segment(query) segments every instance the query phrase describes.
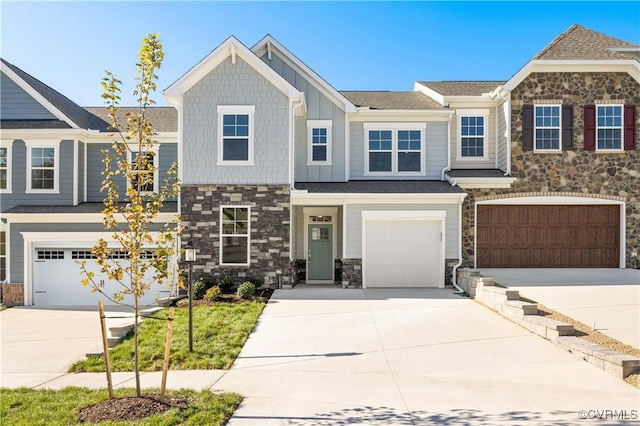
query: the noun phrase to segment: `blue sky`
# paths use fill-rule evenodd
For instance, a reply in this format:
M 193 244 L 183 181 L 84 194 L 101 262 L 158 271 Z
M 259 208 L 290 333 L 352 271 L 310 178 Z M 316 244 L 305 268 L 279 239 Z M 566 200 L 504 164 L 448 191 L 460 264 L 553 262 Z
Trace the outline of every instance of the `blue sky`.
M 160 74 L 159 87 L 164 89 L 228 37 L 234 35 L 250 48 L 268 32 L 338 90 L 412 90 L 415 80 L 506 80 L 555 37 L 575 23 L 640 45 L 640 2 L 318 2 L 9 2 L 0 0 L 1 28 L 0 54 L 4 58 L 83 106 L 102 106 L 100 82 L 105 70 L 115 71 L 126 84 L 123 88 L 123 105 L 133 105 L 131 94 L 137 54 L 142 37 L 149 32 L 160 32 L 166 56 Z M 155 98 L 160 105 L 166 104 L 159 93 Z

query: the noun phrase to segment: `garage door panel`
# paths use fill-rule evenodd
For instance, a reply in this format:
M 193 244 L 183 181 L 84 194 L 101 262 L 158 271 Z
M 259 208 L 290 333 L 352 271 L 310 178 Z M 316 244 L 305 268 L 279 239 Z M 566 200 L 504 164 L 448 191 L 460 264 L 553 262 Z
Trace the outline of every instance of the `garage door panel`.
M 365 287 L 440 287 L 443 280 L 441 272 L 444 261 L 441 253 L 442 243 L 440 238 L 441 222 L 432 220 L 370 220 L 365 222 L 364 237 Z
M 478 267 L 618 267 L 620 237 L 619 206 L 585 205 L 494 205 L 488 206 L 478 205 L 477 238 L 476 242 Z M 508 218 L 508 224 L 504 225 L 504 217 Z

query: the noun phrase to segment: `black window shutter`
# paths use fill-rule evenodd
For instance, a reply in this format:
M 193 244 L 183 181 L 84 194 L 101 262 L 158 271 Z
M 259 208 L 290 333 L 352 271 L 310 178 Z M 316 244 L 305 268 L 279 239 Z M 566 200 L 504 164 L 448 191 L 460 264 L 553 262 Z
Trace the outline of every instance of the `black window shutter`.
M 534 130 L 534 109 L 533 105 L 523 105 L 522 110 L 523 133 L 522 138 L 522 147 L 523 151 L 529 151 L 533 150 Z
M 595 151 L 596 147 L 596 109 L 595 105 L 584 105 L 584 149 L 590 151 Z
M 624 150 L 635 150 L 635 142 L 636 120 L 636 114 L 635 116 L 636 109 L 636 105 L 624 105 Z
M 573 146 L 573 105 L 564 104 L 566 105 L 562 105 L 562 150 L 570 150 Z

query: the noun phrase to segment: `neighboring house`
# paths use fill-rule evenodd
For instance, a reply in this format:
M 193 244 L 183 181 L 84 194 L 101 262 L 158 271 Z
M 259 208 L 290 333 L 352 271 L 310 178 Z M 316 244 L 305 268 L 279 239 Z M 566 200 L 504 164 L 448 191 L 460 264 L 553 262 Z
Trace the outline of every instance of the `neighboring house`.
M 104 167 L 102 150 L 111 148 L 106 108 L 82 108 L 64 96 L 3 59 L 0 70 L 1 95 L 0 120 L 0 218 L 0 278 L 3 303 L 34 305 L 95 305 L 99 296 L 82 287 L 80 269 L 76 262 L 80 260 L 88 260 L 87 267 L 96 273 L 96 278 L 106 280 L 92 260 L 90 248 L 100 236 L 108 240 L 111 233 L 106 232 L 102 223 L 103 195 L 100 190 Z M 177 118 L 174 108 L 154 108 L 149 113 L 160 134 L 156 160 L 161 172 L 156 178 L 156 187 L 169 167 L 177 158 Z M 177 201 L 167 204 L 167 211 L 160 220 L 168 221 L 177 210 Z M 171 289 L 158 287 L 142 300 L 152 304 L 156 293 L 167 294 Z M 122 194 L 127 186 L 122 178 L 119 184 Z M 116 255 L 126 262 L 126 252 Z
M 206 274 L 229 275 L 238 281 L 255 275 L 269 283 L 335 283 L 359 287 L 443 287 L 453 280 L 457 267 L 629 267 L 640 244 L 640 199 L 637 106 L 640 102 L 640 47 L 575 25 L 562 34 L 507 81 L 417 82 L 411 92 L 365 91 L 337 91 L 271 36 L 267 36 L 250 49 L 232 36 L 165 90 L 166 100 L 178 110 L 169 133 L 177 141 L 182 189 L 179 208 L 185 225 L 182 246 L 192 243 L 199 256 L 193 267 L 196 277 Z M 25 283 L 25 303 L 33 303 L 33 279 L 12 272 L 23 259 L 12 263 L 10 283 Z M 7 215 L 12 238 L 21 206 Z M 73 136 L 71 146 L 90 147 L 87 136 Z M 81 109 L 86 113 L 99 114 L 95 109 Z M 81 197 L 73 202 L 93 201 Z

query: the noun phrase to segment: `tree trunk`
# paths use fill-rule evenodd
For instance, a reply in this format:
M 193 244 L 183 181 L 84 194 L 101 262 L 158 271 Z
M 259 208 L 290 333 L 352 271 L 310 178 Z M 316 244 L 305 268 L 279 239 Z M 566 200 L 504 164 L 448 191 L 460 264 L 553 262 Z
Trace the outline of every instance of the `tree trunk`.
M 134 366 L 135 374 L 136 390 L 136 394 L 139 398 L 141 395 L 140 375 L 139 370 L 139 312 L 138 295 L 134 292 L 134 310 L 135 314 L 134 323 Z

